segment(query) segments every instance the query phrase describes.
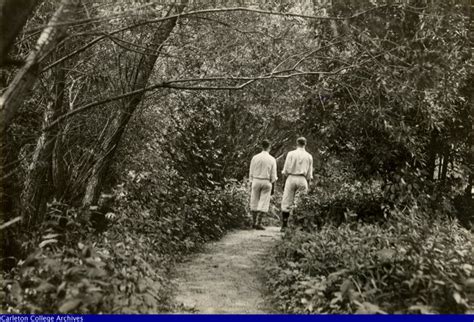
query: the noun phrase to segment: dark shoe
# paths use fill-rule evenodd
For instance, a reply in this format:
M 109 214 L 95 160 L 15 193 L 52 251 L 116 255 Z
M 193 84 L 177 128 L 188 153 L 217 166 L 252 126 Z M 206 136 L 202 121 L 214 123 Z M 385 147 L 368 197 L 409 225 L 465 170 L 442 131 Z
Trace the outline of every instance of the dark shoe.
M 257 226 L 256 224 L 254 228 L 257 230 L 265 230 L 265 228 L 261 225 L 258 224 Z
M 281 230 L 279 231 L 284 232 L 285 232 L 287 228 L 288 224 L 289 214 L 288 212 L 282 212 L 282 223 Z
M 252 226 L 250 227 L 255 228 L 257 221 L 257 212 L 255 211 L 250 212 L 252 213 Z
M 288 213 L 290 212 L 282 212 L 282 229 L 285 229 L 287 227 L 290 214 Z

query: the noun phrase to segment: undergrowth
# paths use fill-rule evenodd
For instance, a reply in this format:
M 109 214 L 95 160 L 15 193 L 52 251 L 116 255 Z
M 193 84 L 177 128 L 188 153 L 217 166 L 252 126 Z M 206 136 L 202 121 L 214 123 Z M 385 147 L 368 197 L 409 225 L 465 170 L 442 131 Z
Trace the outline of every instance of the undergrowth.
M 221 237 L 227 230 L 245 225 L 247 219 L 246 204 L 246 191 L 233 181 L 224 187 L 208 190 L 192 189 L 184 185 L 171 186 L 167 193 L 151 190 L 153 178 L 140 174 L 128 175 L 127 181 L 117 186 L 108 198 L 113 200 L 112 207 L 101 205 L 85 209 L 79 209 L 57 202 L 50 205 L 46 221 L 33 233 L 27 235 L 16 232 L 16 237 L 23 237 L 22 248 L 27 256 L 18 261 L 12 270 L 2 273 L 1 307 L 3 312 L 14 313 L 147 313 L 172 312 L 175 308 L 170 298 L 172 290 L 168 276 L 170 271 L 183 255 L 195 250 L 205 242 Z
M 272 258 L 266 270 L 266 278 L 271 299 L 280 312 L 291 313 L 462 313 L 471 312 L 474 304 L 474 257 L 472 233 L 450 216 L 451 207 L 448 199 L 413 193 L 411 189 L 398 189 L 398 202 L 393 202 L 393 197 L 388 198 L 373 184 L 363 185 L 347 185 L 334 193 L 325 195 L 314 193 L 302 198 L 295 211 L 292 227 L 273 251 Z M 385 188 L 392 196 L 397 190 Z M 402 179 L 399 186 L 406 186 Z

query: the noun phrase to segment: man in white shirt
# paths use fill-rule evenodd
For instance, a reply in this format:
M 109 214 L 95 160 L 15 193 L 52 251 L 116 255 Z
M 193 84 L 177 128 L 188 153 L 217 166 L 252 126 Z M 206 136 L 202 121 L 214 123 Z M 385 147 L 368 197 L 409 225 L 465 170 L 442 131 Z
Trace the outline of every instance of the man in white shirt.
M 284 231 L 288 224 L 289 215 L 294 202 L 295 194 L 299 192 L 307 193 L 308 189 L 308 183 L 310 183 L 313 177 L 313 157 L 305 150 L 306 140 L 303 136 L 297 139 L 297 149 L 289 152 L 287 155 L 282 173 L 285 176 L 287 176 L 284 189 L 281 206 L 282 214 L 282 225 L 281 230 Z
M 252 214 L 252 227 L 259 230 L 264 230 L 264 228 L 261 224 L 261 220 L 263 215 L 268 212 L 272 189 L 272 185 L 277 179 L 277 166 L 275 158 L 269 154 L 270 146 L 270 142 L 267 140 L 263 140 L 261 145 L 262 147 L 262 152 L 253 157 L 250 164 L 249 179 L 251 183 L 251 190 L 250 207 Z

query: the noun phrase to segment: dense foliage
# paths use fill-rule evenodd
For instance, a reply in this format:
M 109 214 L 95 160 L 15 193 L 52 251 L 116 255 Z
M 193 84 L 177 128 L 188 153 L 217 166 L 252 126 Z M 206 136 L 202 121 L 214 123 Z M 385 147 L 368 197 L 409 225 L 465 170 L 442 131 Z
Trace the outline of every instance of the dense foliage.
M 268 269 L 269 287 L 274 289 L 272 298 L 283 312 L 300 313 L 465 313 L 472 305 L 473 267 L 472 238 L 468 231 L 461 228 L 455 223 L 451 223 L 422 219 L 413 213 L 412 220 L 391 225 L 381 226 L 376 225 L 344 224 L 337 229 L 332 226 L 326 226 L 316 233 L 296 230 L 287 235 L 276 250 L 276 263 Z
M 301 198 L 292 216 L 293 227 L 275 251 L 269 279 L 277 306 L 287 312 L 465 312 L 472 303 L 472 262 L 470 228 L 473 221 L 473 112 L 472 7 L 464 0 L 432 1 L 411 0 L 392 4 L 382 1 L 262 1 L 248 7 L 223 8 L 200 2 L 65 0 L 21 1 L 7 0 L 0 3 L 4 43 L 0 43 L 0 120 L 2 290 L 0 299 L 3 310 L 13 312 L 156 312 L 170 310 L 167 275 L 181 256 L 235 228 L 245 227 L 248 221 L 246 177 L 250 158 L 263 138 L 271 138 L 279 169 L 296 136 L 305 135 L 315 160 L 316 179 L 310 194 Z
M 438 2 L 428 6 L 414 0 L 409 10 L 404 12 L 390 6 L 376 12 L 367 19 L 336 22 L 323 28 L 319 23 L 315 24 L 323 39 L 328 41 L 338 38 L 346 40 L 331 48 L 330 54 L 320 56 L 320 65 L 337 66 L 348 71 L 325 79 L 309 80 L 318 90 L 308 95 L 308 101 L 302 111 L 304 127 L 320 142 L 326 156 L 311 194 L 301 199 L 293 214 L 293 227 L 274 252 L 274 261 L 268 270 L 269 287 L 274 290 L 273 299 L 280 309 L 286 312 L 363 313 L 457 313 L 472 312 L 473 257 L 471 232 L 465 229 L 473 226 L 472 179 L 472 90 L 468 65 L 472 66 L 468 34 L 470 16 L 465 14 L 467 4 L 459 1 Z M 335 13 L 374 8 L 369 2 L 347 4 L 336 1 L 330 9 Z
M 104 196 L 104 205 L 110 204 L 109 198 L 114 198 L 114 208 L 104 215 L 95 209 L 75 209 L 63 204 L 51 204 L 44 223 L 39 229 L 41 234 L 33 233 L 30 240 L 22 246 L 30 252 L 11 272 L 1 274 L 5 288 L 2 294 L 2 310 L 12 313 L 25 312 L 42 313 L 67 312 L 90 313 L 151 313 L 174 311 L 173 304 L 170 300 L 171 289 L 168 281 L 169 271 L 181 256 L 199 248 L 203 243 L 220 237 L 228 228 L 245 227 L 248 220 L 245 208 L 247 193 L 234 183 L 211 191 L 200 191 L 177 185 L 171 186 L 167 193 L 150 190 L 151 182 L 144 174 L 129 173 L 126 181 L 117 186 L 112 196 Z
M 365 180 L 360 178 L 351 163 L 329 158 L 325 163 L 310 194 L 301 198 L 293 214 L 293 227 L 275 248 L 272 261 L 267 268 L 268 287 L 272 292 L 271 298 L 280 311 L 292 313 L 463 313 L 472 311 L 473 281 L 473 244 L 472 233 L 461 226 L 455 217 L 455 198 L 446 198 L 459 194 L 459 190 L 443 191 L 444 198 L 439 196 L 439 191 L 432 195 L 419 192 L 422 188 L 415 182 L 412 187 L 400 177 L 385 185 L 378 179 Z

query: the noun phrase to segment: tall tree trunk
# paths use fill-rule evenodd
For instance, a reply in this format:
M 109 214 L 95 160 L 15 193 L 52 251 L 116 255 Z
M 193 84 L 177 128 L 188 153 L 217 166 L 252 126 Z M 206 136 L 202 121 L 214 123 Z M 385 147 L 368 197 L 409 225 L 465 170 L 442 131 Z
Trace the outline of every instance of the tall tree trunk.
M 66 196 L 68 181 L 69 172 L 68 171 L 68 166 L 64 158 L 64 155 L 67 150 L 66 147 L 66 137 L 69 129 L 70 123 L 66 123 L 61 130 L 58 130 L 58 134 L 55 140 L 55 145 L 53 149 L 52 162 L 52 178 L 54 189 L 55 197 L 61 200 Z
M 3 199 L 5 195 L 6 182 L 8 174 L 6 171 L 7 160 L 6 155 L 6 138 L 9 126 L 19 108 L 27 98 L 38 77 L 38 62 L 48 54 L 57 46 L 66 27 L 60 24 L 66 21 L 72 17 L 74 10 L 79 3 L 77 0 L 63 0 L 36 42 L 36 46 L 29 54 L 24 64 L 17 73 L 5 91 L 0 98 L 0 197 Z M 5 24 L 11 19 L 19 14 L 15 6 L 25 9 L 21 16 L 22 23 L 12 22 L 12 30 L 8 31 L 5 35 L 2 33 L 0 38 L 4 38 L 4 42 L 2 45 L 0 55 L 5 55 L 10 48 L 11 44 L 26 20 L 26 16 L 33 11 L 34 7 L 35 1 L 28 2 L 23 0 L 19 1 L 8 0 L 0 3 L 0 8 L 2 8 L 2 20 L 0 23 L 5 29 Z M 1 219 L 4 219 L 4 210 L 1 208 Z M 12 14 L 11 18 L 4 15 L 8 12 Z
M 116 150 L 129 121 L 135 111 L 142 100 L 144 93 L 140 93 L 129 98 L 122 106 L 116 114 L 103 142 L 102 142 L 93 166 L 90 177 L 86 185 L 85 193 L 82 201 L 83 205 L 95 204 L 99 197 L 103 182 L 114 156 Z M 142 54 L 135 68 L 135 74 L 130 85 L 130 90 L 135 90 L 145 87 L 152 72 L 156 61 L 158 57 L 158 52 L 164 42 L 168 39 L 176 24 L 178 18 L 173 18 L 163 22 L 149 41 L 151 54 Z M 181 13 L 185 6 L 174 6 L 168 13 L 168 15 Z
M 37 141 L 32 160 L 28 168 L 23 191 L 21 197 L 23 208 L 23 213 L 27 219 L 27 223 L 29 226 L 41 221 L 46 208 L 46 203 L 52 198 L 54 190 L 52 171 L 53 158 L 52 158 L 57 136 L 61 128 L 57 125 L 52 128 L 48 131 L 43 131 Z M 48 104 L 44 113 L 43 122 L 43 128 L 48 127 L 51 121 L 54 120 L 63 113 L 63 108 L 65 85 L 65 70 L 62 66 L 58 66 L 54 69 L 52 77 L 54 81 L 53 90 L 54 100 Z
M 75 9 L 78 7 L 80 1 L 76 0 L 63 0 L 58 8 L 41 34 L 34 49 L 29 54 L 23 67 L 18 72 L 15 77 L 9 85 L 7 89 L 0 98 L 0 133 L 4 134 L 19 108 L 28 96 L 27 95 L 34 85 L 38 77 L 38 73 L 39 69 L 38 62 L 48 54 L 58 45 L 67 27 L 63 24 L 73 17 Z

